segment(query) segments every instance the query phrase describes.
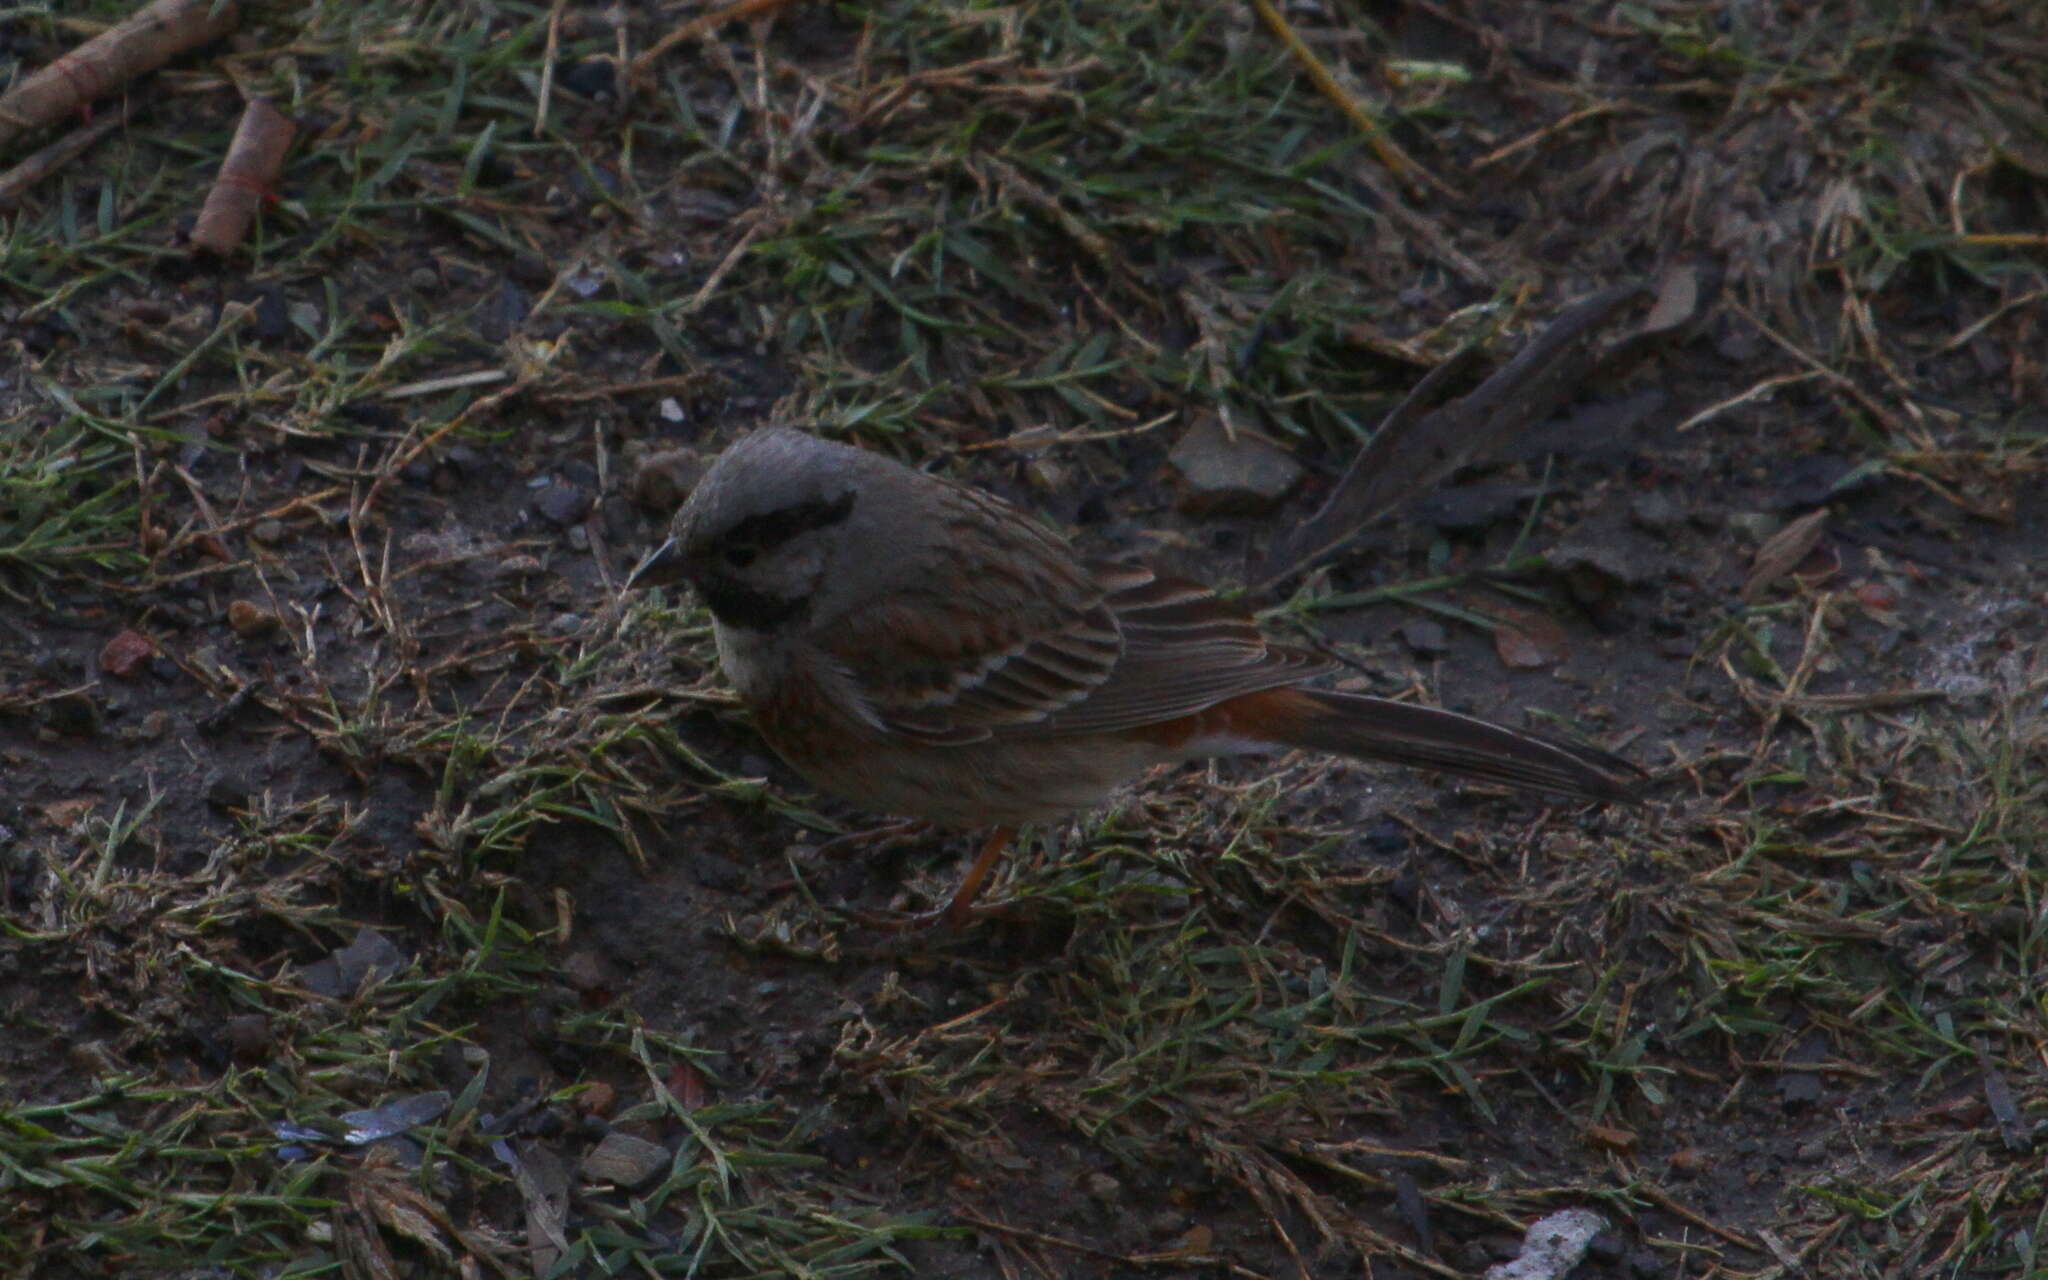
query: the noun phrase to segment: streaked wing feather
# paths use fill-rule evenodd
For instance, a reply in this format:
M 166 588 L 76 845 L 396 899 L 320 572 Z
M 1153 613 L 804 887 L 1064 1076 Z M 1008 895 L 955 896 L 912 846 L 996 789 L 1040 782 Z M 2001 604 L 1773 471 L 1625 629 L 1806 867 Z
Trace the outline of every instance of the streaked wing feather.
M 1123 649 L 1116 618 L 1104 601 L 1104 590 L 1059 539 L 1026 515 L 976 491 L 956 488 L 948 509 L 949 535 L 937 554 L 952 561 L 935 565 L 930 580 L 947 584 L 949 592 L 904 591 L 866 605 L 815 633 L 876 723 L 891 731 L 934 744 L 963 744 L 1039 723 L 1088 698 L 1114 671 Z
M 1201 585 L 1128 566 L 1093 565 L 1091 570 L 1108 591 L 1105 602 L 1123 636 L 1123 657 L 1088 697 L 1022 732 L 1058 736 L 1139 729 L 1203 710 L 1230 697 L 1295 683 L 1333 670 L 1336 665 L 1304 652 L 1269 645 L 1248 611 Z

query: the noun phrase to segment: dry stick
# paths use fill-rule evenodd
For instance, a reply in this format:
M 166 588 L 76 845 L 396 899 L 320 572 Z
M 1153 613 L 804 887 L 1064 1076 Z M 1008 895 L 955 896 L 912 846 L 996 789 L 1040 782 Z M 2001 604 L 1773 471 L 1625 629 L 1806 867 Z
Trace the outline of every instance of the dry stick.
M 1408 499 L 1427 491 L 1456 469 L 1497 449 L 1502 441 L 1541 419 L 1579 385 L 1599 357 L 1571 347 L 1586 340 L 1621 307 L 1644 292 L 1640 284 L 1613 287 L 1569 308 L 1524 349 L 1468 396 L 1425 415 L 1421 410 L 1451 377 L 1477 357 L 1476 343 L 1427 376 L 1383 424 L 1370 445 L 1360 453 L 1321 510 L 1278 542 L 1254 580 L 1267 586 L 1311 564 Z
M 650 73 L 654 65 L 676 46 L 728 22 L 771 14 L 791 4 L 795 0 L 737 0 L 737 2 L 717 11 L 697 17 L 670 32 L 645 52 L 634 58 L 629 69 L 631 81 L 637 82 Z
M 126 123 L 127 115 L 124 110 L 78 129 L 32 154 L 0 176 L 0 212 L 10 209 L 36 184 L 65 165 L 107 134 Z
M 560 31 L 566 0 L 556 0 L 549 14 L 545 49 L 543 55 L 533 130 L 534 138 L 544 138 L 550 108 L 560 44 Z
M 0 147 L 23 134 L 56 122 L 133 79 L 160 66 L 185 51 L 210 42 L 236 26 L 239 12 L 232 0 L 158 0 L 19 83 L 0 100 Z
M 1459 193 L 1408 157 L 1390 140 L 1369 113 L 1343 87 L 1270 0 L 1252 0 L 1252 6 L 1266 25 L 1287 47 L 1319 90 L 1354 123 L 1386 168 L 1413 194 L 1420 194 L 1425 184 L 1441 194 L 1455 196 Z
M 296 133 L 296 124 L 263 98 L 248 101 L 214 185 L 209 192 L 190 237 L 192 249 L 225 256 L 239 246 L 264 201 L 272 197 L 272 188 Z

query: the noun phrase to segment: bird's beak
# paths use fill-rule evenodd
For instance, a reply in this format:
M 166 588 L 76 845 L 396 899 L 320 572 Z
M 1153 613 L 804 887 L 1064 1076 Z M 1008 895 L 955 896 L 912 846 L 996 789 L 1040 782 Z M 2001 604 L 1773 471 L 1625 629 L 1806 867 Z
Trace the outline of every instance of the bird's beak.
M 625 585 L 628 590 L 671 585 L 688 580 L 686 557 L 677 539 L 671 536 L 645 557 L 630 574 Z

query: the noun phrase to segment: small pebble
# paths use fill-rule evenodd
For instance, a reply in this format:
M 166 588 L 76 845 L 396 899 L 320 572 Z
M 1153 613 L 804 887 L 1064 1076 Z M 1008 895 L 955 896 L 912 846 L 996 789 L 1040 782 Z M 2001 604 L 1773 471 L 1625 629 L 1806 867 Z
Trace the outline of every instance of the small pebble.
M 244 1067 L 257 1065 L 269 1058 L 275 1041 L 268 1017 L 257 1012 L 229 1017 L 224 1026 L 224 1036 L 235 1061 Z
M 102 649 L 99 658 L 101 668 L 106 674 L 122 679 L 134 678 L 156 652 L 156 646 L 150 639 L 132 630 L 124 630 L 110 639 Z
M 651 452 L 639 462 L 628 480 L 627 493 L 633 503 L 644 510 L 660 516 L 673 512 L 693 489 L 706 468 L 702 457 L 690 449 L 668 449 Z
M 1428 619 L 1412 619 L 1399 626 L 1398 634 L 1402 641 L 1411 651 L 1420 656 L 1434 656 L 1446 652 L 1449 646 L 1446 629 L 1438 622 Z
M 564 980 L 571 989 L 585 995 L 607 990 L 614 984 L 604 960 L 593 951 L 580 950 L 570 954 L 562 962 L 562 973 Z
M 1780 517 L 1768 513 L 1754 512 L 1738 512 L 1727 515 L 1724 522 L 1729 529 L 1754 543 L 1761 544 L 1778 531 L 1785 523 Z
M 609 1134 L 583 1159 L 581 1173 L 587 1181 L 608 1183 L 630 1189 L 638 1188 L 668 1170 L 672 1159 L 670 1153 L 661 1145 L 615 1130 Z
M 565 528 L 581 521 L 590 511 L 593 501 L 590 492 L 577 485 L 558 480 L 538 490 L 533 497 L 532 504 L 534 511 L 550 523 Z
M 1272 442 L 1244 430 L 1228 433 L 1219 417 L 1207 417 L 1189 429 L 1169 454 L 1169 461 L 1181 475 L 1182 491 L 1178 509 L 1194 516 L 1263 514 L 1279 505 L 1305 475 L 1304 469 L 1288 452 Z
M 207 804 L 218 811 L 223 812 L 247 808 L 250 800 L 250 788 L 239 778 L 222 770 L 215 770 L 209 773 L 204 786 L 204 793 Z
M 251 601 L 238 599 L 232 602 L 227 609 L 227 622 L 237 635 L 245 639 L 252 639 L 274 632 L 282 623 L 276 614 Z

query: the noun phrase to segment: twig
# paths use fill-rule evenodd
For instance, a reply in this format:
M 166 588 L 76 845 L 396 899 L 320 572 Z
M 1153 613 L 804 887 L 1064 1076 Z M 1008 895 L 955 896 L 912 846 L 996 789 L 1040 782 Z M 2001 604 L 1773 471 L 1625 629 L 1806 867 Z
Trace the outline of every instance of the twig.
M 0 99 L 0 147 L 25 133 L 53 123 L 188 50 L 208 43 L 237 26 L 239 10 L 233 0 L 158 0 L 22 81 Z
M 678 45 L 707 32 L 727 22 L 770 15 L 791 4 L 794 0 L 737 0 L 737 2 L 717 11 L 694 18 L 671 32 L 633 60 L 630 67 L 630 79 L 637 81 L 651 73 L 654 65 Z
M 82 127 L 35 152 L 0 176 L 0 210 L 11 208 L 29 189 L 62 167 L 109 133 L 127 123 L 126 110 Z
M 1732 1244 L 1759 1253 L 1764 1251 L 1756 1239 L 1717 1224 L 1685 1206 L 1653 1184 L 1646 1184 L 1637 1188 L 1638 1193 L 1659 1207 L 1696 1227 L 1709 1232 Z
M 1413 194 L 1419 194 L 1425 185 L 1444 195 L 1456 195 L 1455 190 L 1405 155 L 1386 135 L 1372 116 L 1340 83 L 1270 0 L 1252 0 L 1253 7 L 1261 19 L 1301 65 L 1304 72 L 1323 94 L 1353 122 L 1385 167 Z
M 537 138 L 545 136 L 560 45 L 560 31 L 566 0 L 555 0 L 549 15 L 545 50 L 542 59 L 533 134 Z
M 298 126 L 264 98 L 249 100 L 227 153 L 189 238 L 193 249 L 225 256 L 240 245 L 263 202 L 274 198 L 273 188 Z
M 1477 356 L 1476 343 L 1424 378 L 1381 427 L 1371 444 L 1359 455 L 1319 512 L 1279 540 L 1255 578 L 1267 586 L 1309 565 L 1406 500 L 1429 489 L 1453 471 L 1498 448 L 1502 441 L 1540 420 L 1577 387 L 1600 358 L 1588 350 L 1570 350 L 1585 341 L 1621 307 L 1644 292 L 1640 284 L 1611 288 L 1571 307 L 1476 390 L 1456 402 L 1425 414 L 1422 410 L 1456 372 L 1463 372 Z

